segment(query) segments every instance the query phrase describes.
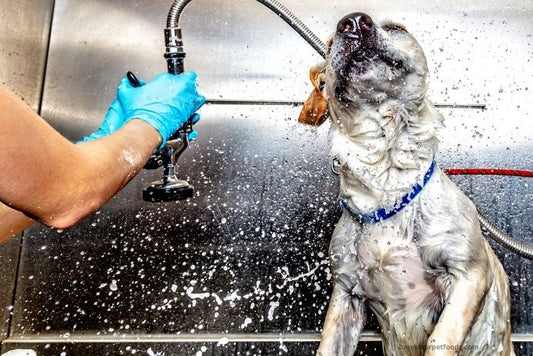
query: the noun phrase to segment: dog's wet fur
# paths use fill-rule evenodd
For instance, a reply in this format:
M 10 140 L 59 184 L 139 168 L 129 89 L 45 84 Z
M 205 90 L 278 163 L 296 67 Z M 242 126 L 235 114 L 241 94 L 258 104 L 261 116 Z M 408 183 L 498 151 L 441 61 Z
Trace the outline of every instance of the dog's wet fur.
M 317 355 L 328 356 L 353 356 L 365 323 L 365 308 L 369 307 L 375 314 L 381 327 L 385 355 L 514 355 L 510 334 L 510 303 L 508 280 L 502 266 L 481 233 L 475 206 L 448 178 L 437 166 L 427 184 L 405 208 L 386 220 L 363 223 L 348 210 L 365 214 L 382 208 L 392 210 L 416 184 L 423 185 L 424 176 L 436 158 L 438 141 L 436 132 L 442 125 L 443 117 L 426 97 L 428 70 L 424 53 L 415 39 L 402 25 L 390 22 L 378 25 L 365 13 L 352 13 L 340 20 L 335 32 L 328 41 L 326 61 L 311 69 L 311 78 L 315 89 L 304 106 L 299 121 L 318 126 L 329 117 L 331 123 L 330 134 L 331 154 L 340 164 L 340 193 L 349 208 L 344 210 L 333 234 L 330 246 L 331 267 L 334 277 L 334 286 Z

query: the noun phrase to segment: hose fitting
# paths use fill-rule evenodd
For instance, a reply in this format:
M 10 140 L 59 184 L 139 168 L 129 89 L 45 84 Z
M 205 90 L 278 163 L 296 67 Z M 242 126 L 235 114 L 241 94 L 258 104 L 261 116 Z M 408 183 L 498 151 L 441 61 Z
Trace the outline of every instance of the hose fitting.
M 183 52 L 183 43 L 182 39 L 181 28 L 173 27 L 165 28 L 164 32 L 166 48 L 166 52 L 168 53 Z

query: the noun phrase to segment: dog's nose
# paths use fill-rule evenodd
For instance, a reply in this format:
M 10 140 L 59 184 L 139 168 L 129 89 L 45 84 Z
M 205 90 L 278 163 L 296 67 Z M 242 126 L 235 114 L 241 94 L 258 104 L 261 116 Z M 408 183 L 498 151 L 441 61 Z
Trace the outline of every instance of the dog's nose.
M 374 28 L 374 23 L 369 15 L 360 12 L 356 12 L 345 16 L 345 17 L 340 20 L 337 26 L 337 34 L 344 34 L 349 36 L 358 37 L 362 38 L 368 36 L 373 32 Z

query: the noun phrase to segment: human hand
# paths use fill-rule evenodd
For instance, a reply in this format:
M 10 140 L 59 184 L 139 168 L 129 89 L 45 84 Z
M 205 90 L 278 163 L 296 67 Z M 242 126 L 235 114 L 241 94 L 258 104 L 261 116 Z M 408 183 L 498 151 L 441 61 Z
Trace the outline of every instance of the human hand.
M 80 142 L 85 142 L 94 140 L 103 137 L 107 136 L 119 129 L 125 122 L 122 107 L 118 99 L 115 99 L 110 106 L 102 124 L 101 125 L 98 130 L 89 135 L 84 137 Z
M 196 88 L 196 73 L 192 72 L 186 72 L 178 75 L 174 75 L 166 73 L 156 76 L 153 81 L 140 87 L 133 87 L 127 78 L 123 79 L 118 89 L 118 99 L 123 109 L 123 112 L 126 122 L 132 119 L 139 119 L 145 121 L 157 130 L 163 139 L 160 148 L 164 147 L 167 139 L 175 132 L 182 127 L 185 122 L 205 103 L 205 97 L 197 93 Z M 193 123 L 197 122 L 199 118 L 199 114 L 195 114 L 193 119 Z

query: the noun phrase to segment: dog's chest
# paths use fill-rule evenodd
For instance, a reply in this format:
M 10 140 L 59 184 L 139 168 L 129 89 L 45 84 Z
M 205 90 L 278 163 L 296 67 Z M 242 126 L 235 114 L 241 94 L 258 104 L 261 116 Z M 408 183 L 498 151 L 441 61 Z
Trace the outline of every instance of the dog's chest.
M 345 241 L 344 246 L 351 246 L 351 248 L 343 248 L 336 244 L 332 245 L 332 256 L 337 256 L 337 262 L 333 267 L 338 278 L 344 280 L 347 285 L 351 285 L 352 292 L 371 303 L 375 302 L 387 309 L 409 313 L 420 307 L 428 297 L 435 294 L 435 290 L 426 279 L 425 268 L 415 241 L 409 237 L 408 229 L 394 221 L 388 221 L 378 224 L 364 225 L 358 233 L 354 235 L 354 231 L 346 231 L 351 237 L 342 234 L 342 229 L 335 237 Z M 334 252 L 335 246 L 340 247 Z

